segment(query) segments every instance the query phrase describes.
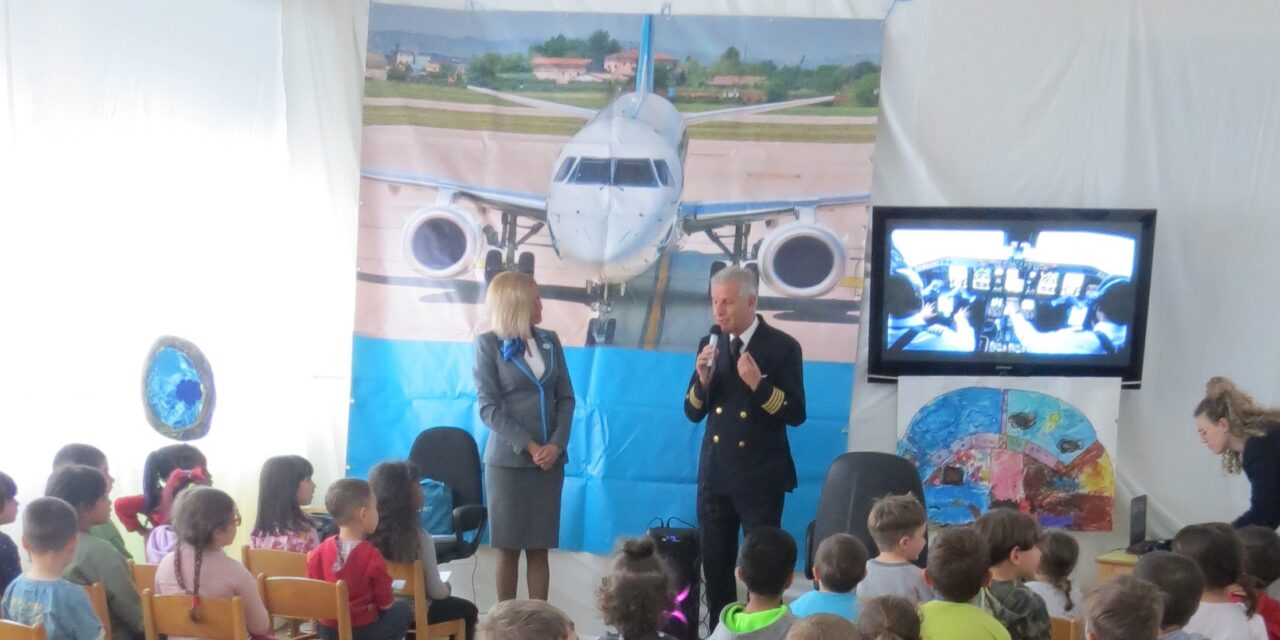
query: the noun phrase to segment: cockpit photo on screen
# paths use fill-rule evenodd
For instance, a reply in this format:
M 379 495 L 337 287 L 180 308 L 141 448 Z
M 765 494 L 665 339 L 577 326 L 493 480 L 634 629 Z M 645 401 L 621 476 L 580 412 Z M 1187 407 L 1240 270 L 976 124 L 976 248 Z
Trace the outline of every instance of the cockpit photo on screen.
M 1132 365 L 1136 322 L 1145 322 L 1147 275 L 1151 224 L 1126 217 L 1073 219 L 1080 210 L 1066 210 L 1062 216 L 1003 215 L 997 210 L 984 217 L 979 210 L 963 210 L 966 215 L 931 219 L 917 216 L 885 216 L 875 241 L 883 246 L 876 260 L 879 288 L 873 303 L 873 339 L 878 362 L 975 362 L 1020 364 L 1037 363 L 1127 367 Z

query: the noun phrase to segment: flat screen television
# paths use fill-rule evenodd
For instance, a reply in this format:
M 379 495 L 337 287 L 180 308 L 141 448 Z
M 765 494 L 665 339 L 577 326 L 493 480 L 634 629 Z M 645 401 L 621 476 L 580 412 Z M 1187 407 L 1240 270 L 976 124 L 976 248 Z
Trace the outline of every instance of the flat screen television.
M 876 206 L 872 213 L 872 229 L 868 375 L 872 381 L 888 381 L 904 375 L 983 375 L 1120 377 L 1127 387 L 1137 386 L 1141 379 L 1155 229 L 1155 210 L 919 207 Z

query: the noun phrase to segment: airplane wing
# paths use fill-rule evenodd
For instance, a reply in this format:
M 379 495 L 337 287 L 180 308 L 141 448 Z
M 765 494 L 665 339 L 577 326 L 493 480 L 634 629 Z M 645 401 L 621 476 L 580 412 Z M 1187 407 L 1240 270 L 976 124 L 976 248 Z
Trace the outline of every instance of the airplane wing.
M 540 194 L 472 185 L 455 182 L 435 177 L 369 169 L 362 169 L 361 176 L 369 179 L 398 185 L 428 187 L 444 191 L 452 191 L 488 206 L 542 221 L 546 221 L 546 196 Z
M 680 209 L 681 223 L 685 232 L 690 234 L 728 225 L 761 221 L 781 215 L 798 215 L 802 209 L 845 204 L 856 204 L 869 202 L 869 194 L 863 193 L 841 195 L 766 201 L 750 201 L 709 203 L 681 202 Z
M 526 97 L 497 91 L 481 87 L 468 86 L 469 90 L 479 93 L 499 98 L 503 100 L 531 107 L 559 112 L 563 114 L 589 120 L 597 114 L 596 110 Z
M 710 121 L 728 119 L 740 115 L 761 113 L 794 107 L 831 102 L 835 96 L 822 97 L 801 99 L 772 103 L 766 103 L 708 111 L 688 113 L 682 114 L 686 124 L 693 124 Z

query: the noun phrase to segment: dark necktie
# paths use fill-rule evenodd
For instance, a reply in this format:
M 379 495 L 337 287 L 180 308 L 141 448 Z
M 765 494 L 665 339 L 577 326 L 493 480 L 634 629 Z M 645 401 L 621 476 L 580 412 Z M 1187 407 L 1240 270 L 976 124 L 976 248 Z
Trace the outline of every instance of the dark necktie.
M 744 342 L 738 337 L 734 337 L 731 342 L 730 347 L 730 353 L 732 362 L 736 364 L 741 354 Z

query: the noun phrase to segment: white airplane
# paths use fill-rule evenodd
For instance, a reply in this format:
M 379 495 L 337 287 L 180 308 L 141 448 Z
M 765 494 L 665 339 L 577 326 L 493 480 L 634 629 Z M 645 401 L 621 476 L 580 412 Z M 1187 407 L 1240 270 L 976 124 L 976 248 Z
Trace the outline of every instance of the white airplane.
M 486 244 L 490 247 L 485 258 L 485 281 L 507 268 L 533 273 L 534 254 L 516 250 L 545 226 L 556 256 L 588 276 L 587 293 L 597 317 L 590 322 L 586 344 L 610 344 L 616 329 L 616 319 L 609 317 L 611 295 L 621 295 L 627 282 L 651 268 L 666 251 L 674 251 L 685 236 L 703 231 L 734 264 L 753 266 L 772 289 L 790 297 L 812 298 L 832 290 L 845 276 L 846 255 L 843 242 L 816 220 L 817 207 L 869 202 L 868 193 L 777 200 L 704 203 L 681 201 L 689 124 L 831 101 L 830 96 L 683 114 L 653 90 L 652 17 L 645 16 L 634 92 L 623 94 L 599 111 L 473 87 L 469 89 L 515 103 L 578 117 L 588 121 L 560 150 L 546 195 L 465 184 L 433 177 L 363 169 L 364 178 L 395 184 L 435 188 L 436 202 L 415 212 L 403 226 L 403 250 L 411 266 L 428 279 L 452 279 L 474 269 Z M 460 199 L 502 211 L 502 231 L 481 228 L 474 214 L 457 204 Z M 798 221 L 776 227 L 754 249 L 748 246 L 750 223 L 790 215 Z M 727 226 L 733 230 L 732 248 L 715 232 Z M 519 217 L 534 221 L 528 228 L 519 226 Z M 712 273 L 726 264 L 717 260 Z

